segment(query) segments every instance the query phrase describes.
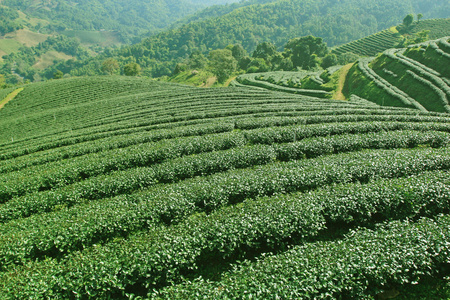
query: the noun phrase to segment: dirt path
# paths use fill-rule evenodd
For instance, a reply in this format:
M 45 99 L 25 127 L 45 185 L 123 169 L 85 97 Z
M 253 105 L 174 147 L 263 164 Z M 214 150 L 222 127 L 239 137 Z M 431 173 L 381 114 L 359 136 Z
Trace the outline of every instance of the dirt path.
M 349 63 L 351 64 L 348 64 L 343 67 L 342 68 L 339 75 L 338 87 L 333 98 L 337 100 L 347 100 L 343 93 L 342 92 L 347 75 L 350 69 L 353 65 L 353 63 Z
M 9 94 L 2 100 L 0 102 L 0 109 L 2 109 L 5 105 L 7 103 L 15 98 L 24 88 L 18 88 Z

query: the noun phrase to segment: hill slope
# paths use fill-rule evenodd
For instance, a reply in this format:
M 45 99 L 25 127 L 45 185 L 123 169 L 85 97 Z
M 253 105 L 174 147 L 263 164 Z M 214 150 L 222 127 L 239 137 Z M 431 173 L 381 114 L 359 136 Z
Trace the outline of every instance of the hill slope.
M 3 299 L 32 298 L 104 298 L 124 299 L 140 296 L 151 299 L 205 299 L 254 297 L 259 298 L 370 298 L 394 293 L 413 300 L 420 291 L 434 297 L 448 297 L 448 254 L 450 250 L 450 175 L 450 118 L 448 114 L 424 112 L 403 108 L 387 108 L 361 101 L 338 101 L 245 88 L 202 89 L 141 79 L 104 76 L 66 79 L 28 85 L 0 110 L 0 294 Z M 432 288 L 438 284 L 444 288 L 438 290 Z
M 120 0 L 105 1 L 93 0 L 79 0 L 75 2 L 56 0 L 41 1 L 39 0 L 3 0 L 1 4 L 11 9 L 20 11 L 24 13 L 29 17 L 39 18 L 48 22 L 47 24 L 40 22 L 35 26 L 36 30 L 40 30 L 61 31 L 65 29 L 98 31 L 102 30 L 117 31 L 128 34 L 137 35 L 145 33 L 149 31 L 155 32 L 167 27 L 179 19 L 195 12 L 210 5 L 219 4 L 223 4 L 233 1 L 210 0 L 203 1 L 191 0 L 182 1 L 164 0 L 131 0 L 126 1 Z
M 348 65 L 344 68 L 340 66 L 333 66 L 323 71 L 309 72 L 276 72 L 258 73 L 239 75 L 231 85 L 256 87 L 290 93 L 308 95 L 325 98 L 334 98 L 342 91 L 348 100 L 354 95 L 361 97 L 382 106 L 406 107 L 425 111 L 450 112 L 450 75 L 449 36 L 437 40 L 433 40 L 401 49 L 393 48 L 385 51 L 377 57 L 362 58 L 356 63 Z M 355 43 L 359 49 L 364 49 L 364 43 Z
M 450 71 L 449 67 L 450 61 L 448 41 L 449 37 L 438 40 L 432 41 L 417 45 L 413 45 L 406 49 L 393 49 L 387 50 L 380 56 L 374 59 L 362 59 L 352 67 L 349 73 L 344 90 L 347 95 L 355 94 L 382 105 L 406 107 L 413 107 L 423 110 L 450 112 L 449 100 L 450 96 Z
M 400 34 L 397 29 L 393 27 L 376 33 L 372 35 L 351 42 L 340 46 L 333 49 L 333 53 L 340 54 L 351 52 L 363 56 L 373 56 L 390 48 L 394 48 L 401 44 L 404 39 L 411 35 L 419 32 L 423 30 L 426 30 L 430 39 L 437 39 L 450 35 L 450 18 L 444 19 L 432 19 L 415 22 L 407 31 Z M 400 25 L 398 26 L 400 29 L 404 26 Z

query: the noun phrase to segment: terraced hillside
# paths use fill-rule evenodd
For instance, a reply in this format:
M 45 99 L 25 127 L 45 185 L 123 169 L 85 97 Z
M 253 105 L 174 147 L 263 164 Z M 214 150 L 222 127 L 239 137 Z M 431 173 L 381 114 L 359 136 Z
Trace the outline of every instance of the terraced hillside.
M 380 56 L 376 58 L 368 58 L 360 59 L 349 72 L 344 90 L 347 94 L 355 94 L 381 105 L 415 108 L 424 111 L 450 112 L 449 100 L 450 96 L 450 55 L 449 36 L 439 39 L 401 49 L 388 49 Z
M 386 49 L 393 48 L 401 42 L 402 38 L 401 34 L 395 30 L 391 29 L 387 29 L 360 39 L 356 40 L 333 49 L 333 53 L 337 54 L 341 54 L 345 53 L 350 52 L 363 56 L 374 56 L 378 53 L 385 51 Z
M 0 111 L 0 295 L 2 299 L 121 299 L 138 297 L 153 299 L 312 299 L 325 298 L 356 299 L 380 297 L 396 294 L 399 299 L 415 299 L 424 293 L 437 299 L 449 298 L 450 246 L 450 148 L 450 114 L 405 109 L 381 107 L 358 98 L 353 101 L 339 101 L 251 88 L 201 89 L 134 78 L 108 77 L 92 77 L 60 80 L 28 85 Z
M 393 48 L 400 44 L 404 38 L 402 34 L 401 35 L 395 27 L 390 28 L 368 36 L 337 47 L 332 50 L 333 53 L 338 54 L 342 54 L 347 52 L 351 52 L 363 56 L 374 56 L 388 49 Z M 407 36 L 425 30 L 429 31 L 428 34 L 431 39 L 438 39 L 450 35 L 450 18 L 442 19 L 429 19 L 414 23 L 405 34 Z M 401 30 L 403 25 L 396 26 Z
M 276 72 L 255 73 L 251 73 L 239 75 L 231 84 L 231 86 L 250 87 L 257 87 L 269 90 L 278 91 L 287 93 L 296 94 L 321 98 L 327 98 L 331 97 L 331 93 L 324 90 L 305 87 L 305 83 L 310 81 L 313 82 L 314 87 L 322 85 L 325 82 L 319 77 L 322 72 L 292 71 L 274 71 Z
M 278 71 L 258 73 L 250 73 L 239 75 L 229 84 L 232 86 L 257 88 L 293 94 L 297 94 L 319 98 L 334 98 L 338 89 L 340 72 L 343 72 L 343 66 L 337 65 L 328 68 L 324 70 L 316 71 Z M 342 82 L 345 80 L 345 76 L 343 76 Z

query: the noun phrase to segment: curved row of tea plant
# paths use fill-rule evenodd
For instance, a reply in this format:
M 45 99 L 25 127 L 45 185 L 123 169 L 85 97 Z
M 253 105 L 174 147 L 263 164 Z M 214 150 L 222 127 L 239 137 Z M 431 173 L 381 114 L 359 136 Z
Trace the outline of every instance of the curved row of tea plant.
M 176 132 L 182 131 L 186 133 L 167 133 L 169 139 L 171 135 L 180 136 L 198 133 L 202 135 L 202 129 L 197 128 L 202 124 L 207 128 L 209 124 L 213 129 L 204 129 L 205 133 L 226 131 L 235 123 L 235 129 L 246 129 L 241 124 L 248 124 L 248 120 L 257 120 L 256 123 L 265 123 L 258 120 L 273 118 L 277 116 L 287 116 L 285 124 L 310 124 L 320 122 L 334 122 L 348 120 L 360 121 L 365 120 L 388 120 L 389 118 L 407 121 L 418 122 L 417 116 L 422 116 L 421 121 L 433 120 L 434 116 L 438 117 L 437 121 L 447 121 L 446 115 L 432 114 L 422 115 L 416 112 L 401 110 L 397 108 L 360 107 L 364 104 L 358 103 L 348 105 L 339 101 L 334 101 L 327 106 L 320 105 L 291 107 L 292 111 L 286 110 L 261 108 L 249 111 L 244 110 L 229 110 L 224 114 L 206 115 L 198 116 L 190 121 L 166 119 L 167 123 L 157 124 L 147 121 L 138 124 L 132 129 L 129 124 L 124 126 L 120 125 L 104 127 L 100 126 L 100 130 L 88 130 L 59 134 L 57 140 L 52 134 L 47 138 L 42 138 L 12 143 L 9 149 L 5 147 L 0 155 L 0 161 L 37 152 L 107 138 L 113 138 L 124 139 L 131 134 L 149 134 L 163 128 L 170 129 Z M 294 123 L 291 118 L 299 115 Z
M 358 65 L 359 69 L 365 79 L 360 78 L 354 70 L 349 72 L 350 76 L 347 79 L 349 88 L 346 93 L 353 92 L 362 97 L 380 104 L 380 100 L 376 98 L 381 96 L 380 90 L 386 93 L 386 98 L 382 101 L 384 105 L 393 106 L 397 106 L 400 104 L 406 107 L 411 107 L 411 103 L 418 109 L 433 111 L 450 112 L 449 100 L 450 94 L 450 74 L 446 58 L 436 52 L 440 40 L 436 40 L 410 46 L 405 49 L 390 49 L 383 52 L 383 54 L 372 60 L 370 65 L 364 61 L 360 61 Z M 376 87 L 367 84 L 366 81 L 375 83 Z
M 401 40 L 401 36 L 398 32 L 394 32 L 390 29 L 384 30 L 369 36 L 343 45 L 335 48 L 332 51 L 337 54 L 342 54 L 347 52 L 351 52 L 359 55 L 366 56 L 374 56 L 378 53 L 385 51 L 387 49 L 395 47 Z
M 327 91 L 321 90 L 308 89 L 300 88 L 286 87 L 281 85 L 272 83 L 265 81 L 256 79 L 254 74 L 245 74 L 237 77 L 236 79 L 240 84 L 254 86 L 259 87 L 270 90 L 283 92 L 288 93 L 297 94 L 321 98 L 331 98 L 331 93 Z
M 45 282 L 46 285 L 23 287 L 14 280 L 9 288 L 19 295 L 26 296 L 39 292 L 44 296 L 69 296 L 71 290 L 81 295 L 87 294 L 93 297 L 107 297 L 128 290 L 130 286 L 145 285 L 146 289 L 163 287 L 172 282 L 179 282 L 183 276 L 191 273 L 208 264 L 210 260 L 222 260 L 232 257 L 236 259 L 253 253 L 263 246 L 270 250 L 282 248 L 293 242 L 297 244 L 308 238 L 317 237 L 320 230 L 346 224 L 370 225 L 374 217 L 391 220 L 407 217 L 413 217 L 450 211 L 450 185 L 448 172 L 433 172 L 413 177 L 391 180 L 385 179 L 371 182 L 366 185 L 348 184 L 331 187 L 304 194 L 300 193 L 248 200 L 236 206 L 221 208 L 209 215 L 197 214 L 180 223 L 168 228 L 156 226 L 146 233 L 131 236 L 125 241 L 120 240 L 97 246 L 64 258 L 64 274 L 60 273 L 61 267 L 52 260 L 34 264 L 19 272 L 27 272 L 24 276 L 32 282 Z M 115 270 L 117 262 L 124 259 L 128 262 L 119 270 Z M 28 268 L 40 270 L 30 274 Z M 94 270 L 89 269 L 93 265 L 100 266 Z M 56 294 L 44 294 L 46 290 Z M 115 280 L 106 280 L 114 276 Z M 86 280 L 86 276 L 93 279 Z
M 351 182 L 365 182 L 380 178 L 394 178 L 417 174 L 432 170 L 448 170 L 450 166 L 450 156 L 448 148 L 432 150 L 426 148 L 421 150 L 395 150 L 375 151 L 327 156 L 309 160 L 270 164 L 256 168 L 238 170 L 200 177 L 168 185 L 159 185 L 144 191 L 79 206 L 47 214 L 38 214 L 32 217 L 9 222 L 0 226 L 0 232 L 5 243 L 0 246 L 0 260 L 5 267 L 43 256 L 52 256 L 86 247 L 95 243 L 158 224 L 170 224 L 177 223 L 193 213 L 204 211 L 211 212 L 220 207 L 241 202 L 245 199 L 260 196 L 310 190 L 329 184 Z M 294 157 L 295 147 L 288 147 L 289 157 Z M 54 203 L 60 199 L 54 199 L 51 205 L 60 204 L 73 205 L 73 203 Z M 309 150 L 316 151 L 323 151 L 321 146 Z
M 147 166 L 184 156 L 240 147 L 246 144 L 264 144 L 283 143 L 300 140 L 311 137 L 327 136 L 348 133 L 365 133 L 382 131 L 380 140 L 377 135 L 368 137 L 366 144 L 359 144 L 359 137 L 355 136 L 354 144 L 361 148 L 383 148 L 384 131 L 414 129 L 422 131 L 439 129 L 449 132 L 450 125 L 435 126 L 431 124 L 365 123 L 360 122 L 355 124 L 342 123 L 338 124 L 282 127 L 245 131 L 241 133 L 226 133 L 194 137 L 182 138 L 154 143 L 146 143 L 115 150 L 106 150 L 101 152 L 44 164 L 5 174 L 0 176 L 0 204 L 23 194 L 53 189 L 64 186 L 93 177 L 127 169 Z M 394 131 L 390 137 L 394 141 L 398 139 L 410 139 L 409 144 L 401 144 L 395 147 L 406 147 L 419 144 L 444 145 L 448 142 L 445 134 L 440 136 L 425 134 L 414 136 L 408 132 L 397 134 Z M 135 173 L 144 172 L 142 168 L 140 171 L 131 170 L 129 177 L 119 172 L 110 177 L 124 177 L 133 178 Z M 335 148 L 338 142 L 329 138 L 328 143 Z M 158 182 L 165 176 L 154 178 Z M 20 202 L 27 201 L 23 199 L 16 199 Z
M 380 88 L 392 96 L 399 99 L 406 107 L 414 107 L 422 111 L 428 111 L 414 99 L 404 92 L 395 86 L 391 84 L 376 73 L 369 67 L 369 61 L 361 59 L 358 63 L 358 67 L 366 77 L 372 81 Z
M 246 269 L 251 278 L 243 278 L 249 288 L 258 285 L 271 296 L 282 293 L 271 284 L 279 278 L 287 278 L 284 272 L 259 273 L 256 277 L 248 267 L 271 258 L 280 266 L 289 265 L 282 257 L 305 246 L 316 260 L 323 256 L 313 245 L 329 245 L 330 250 L 343 244 L 348 249 L 369 244 L 356 238 L 343 238 L 341 233 L 358 226 L 377 227 L 379 222 L 410 219 L 408 226 L 396 232 L 392 222 L 389 231 L 405 235 L 406 239 L 393 244 L 389 242 L 367 254 L 381 258 L 354 271 L 375 270 L 374 280 L 356 276 L 354 281 L 335 281 L 336 293 L 327 297 L 345 298 L 352 287 L 356 297 L 375 295 L 384 283 L 397 287 L 397 282 L 382 270 L 399 271 L 403 268 L 382 269 L 386 251 L 397 246 L 413 253 L 396 265 L 404 266 L 412 261 L 422 273 L 428 247 L 407 234 L 409 226 L 423 217 L 435 218 L 437 227 L 446 225 L 450 202 L 450 147 L 450 118 L 448 114 L 404 108 L 377 106 L 355 96 L 349 101 L 338 101 L 270 91 L 255 88 L 199 89 L 141 79 L 106 77 L 67 79 L 24 86 L 24 93 L 0 111 L 0 126 L 6 125 L 0 136 L 0 188 L 3 197 L 0 207 L 0 298 L 110 299 L 145 298 L 201 298 L 209 295 L 200 279 L 211 280 L 210 286 L 226 288 L 225 298 L 247 298 L 238 291 L 220 284 L 229 278 L 240 278 L 232 266 Z M 334 256 L 324 264 L 324 273 L 315 268 L 302 268 L 299 278 L 318 278 L 317 284 L 327 286 L 329 272 L 346 272 L 353 265 L 337 265 L 341 258 Z M 432 279 L 445 280 L 445 265 L 433 260 L 426 271 Z M 443 69 L 433 69 L 426 60 L 419 60 L 422 65 L 444 74 Z M 411 59 L 424 51 L 406 52 L 404 56 Z M 309 279 L 301 287 L 313 292 Z M 447 232 L 439 240 L 449 244 Z M 377 229 L 372 235 L 389 236 Z M 448 256 L 443 246 L 436 252 Z M 429 239 L 437 239 L 433 232 L 428 232 Z M 326 294 L 319 290 L 311 298 Z M 417 246 L 424 253 L 416 255 Z M 362 261 L 365 256 L 355 251 Z
M 380 297 L 399 286 L 419 283 L 423 277 L 445 274 L 448 269 L 448 259 L 450 249 L 447 237 L 450 233 L 450 217 L 446 215 L 431 219 L 423 218 L 417 222 L 407 221 L 395 221 L 374 229 L 362 229 L 351 231 L 340 241 L 323 241 L 297 246 L 281 254 L 275 255 L 265 255 L 255 262 L 245 261 L 224 275 L 221 280 L 213 281 L 202 279 L 191 281 L 148 294 L 149 298 L 166 299 L 224 299 L 236 297 L 242 299 L 265 298 L 276 297 L 290 299 L 294 298 L 317 299 L 339 298 L 358 299 L 372 299 L 379 294 Z

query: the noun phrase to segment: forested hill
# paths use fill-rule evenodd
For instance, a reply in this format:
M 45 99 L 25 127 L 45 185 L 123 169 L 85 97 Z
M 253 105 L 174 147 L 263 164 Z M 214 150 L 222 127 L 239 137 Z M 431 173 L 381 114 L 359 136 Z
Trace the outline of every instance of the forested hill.
M 207 6 L 217 4 L 223 4 L 234 0 L 207 0 L 203 1 L 195 0 L 111 0 L 107 1 L 95 0 L 79 0 L 75 1 L 55 0 L 39 1 L 41 0 L 4 0 L 1 4 L 20 11 L 31 17 L 42 19 L 49 22 L 48 24 L 41 23 L 37 29 L 44 25 L 50 30 L 55 30 L 60 31 L 66 29 L 89 30 L 116 30 L 125 33 L 134 35 L 157 31 L 167 27 L 177 20 Z
M 247 51 L 253 51 L 258 43 L 269 40 L 279 46 L 284 45 L 290 38 L 308 35 L 321 36 L 331 46 L 345 43 L 368 35 L 400 23 L 405 15 L 412 12 L 424 14 L 424 18 L 431 18 L 448 17 L 450 13 L 450 3 L 445 0 L 414 0 L 410 1 L 402 0 L 394 2 L 387 0 L 281 0 L 265 4 L 258 4 L 242 7 L 222 16 L 191 23 L 146 39 L 141 43 L 125 49 L 123 53 L 144 51 L 151 57 L 161 60 L 167 60 L 188 55 L 195 49 L 201 50 L 222 48 L 230 44 L 241 43 Z

